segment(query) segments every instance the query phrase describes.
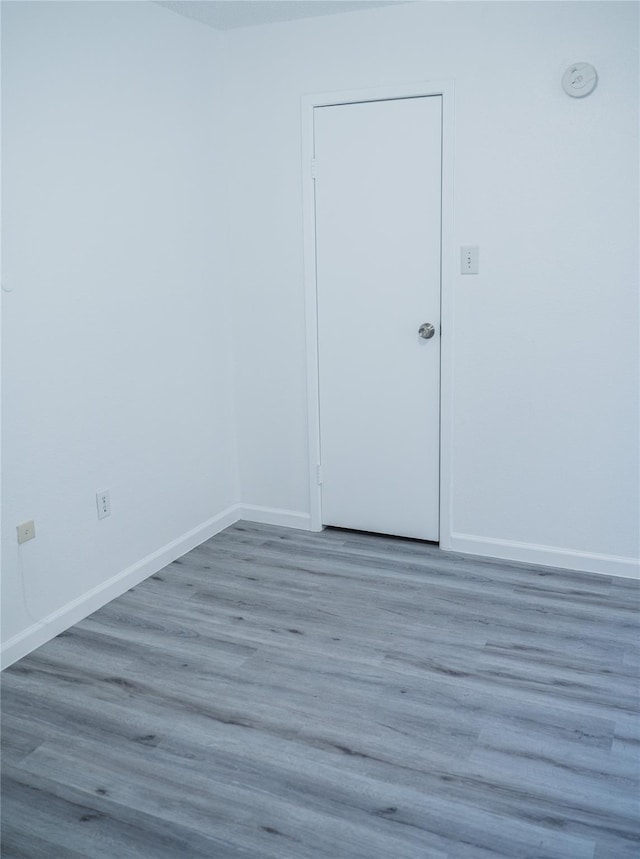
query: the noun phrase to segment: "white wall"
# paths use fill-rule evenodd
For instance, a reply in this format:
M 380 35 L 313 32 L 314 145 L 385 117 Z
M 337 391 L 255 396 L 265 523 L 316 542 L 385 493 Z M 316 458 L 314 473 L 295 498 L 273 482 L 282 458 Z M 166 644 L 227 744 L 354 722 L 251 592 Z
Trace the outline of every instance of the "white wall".
M 246 503 L 309 512 L 308 493 L 300 140 L 300 95 L 446 78 L 455 82 L 454 201 L 454 248 L 475 243 L 481 246 L 481 275 L 453 281 L 453 330 L 443 334 L 453 338 L 450 526 L 442 541 L 460 550 L 636 576 L 638 543 L 638 169 L 638 6 L 634 3 L 450 3 L 421 3 L 226 33 L 228 156 L 228 206 L 231 228 L 231 273 L 236 310 L 235 346 L 242 498 Z M 593 62 L 601 78 L 596 92 L 585 100 L 570 99 L 560 89 L 560 77 L 570 62 Z
M 2 637 L 7 661 L 16 657 L 202 540 L 224 523 L 214 520 L 238 500 L 230 341 L 230 310 L 225 274 L 224 210 L 220 198 L 220 60 L 218 33 L 150 3 L 3 3 L 3 283 L 14 291 L 3 294 L 4 357 Z M 111 489 L 112 517 L 97 521 L 95 492 Z M 15 525 L 34 518 L 37 539 L 17 547 Z
M 3 660 L 8 663 L 240 515 L 304 526 L 309 523 L 300 126 L 300 95 L 446 78 L 455 81 L 454 256 L 460 244 L 480 244 L 482 274 L 450 283 L 453 311 L 452 426 L 451 521 L 442 543 L 465 550 L 619 574 L 637 574 L 638 536 L 638 196 L 637 3 L 422 3 L 220 33 L 149 3 L 3 3 L 3 284 L 12 291 L 3 294 Z M 577 59 L 597 66 L 601 83 L 588 100 L 570 100 L 559 89 L 560 74 Z M 113 515 L 100 523 L 96 518 L 95 491 L 111 489 Z M 15 525 L 35 518 L 37 539 L 17 548 Z

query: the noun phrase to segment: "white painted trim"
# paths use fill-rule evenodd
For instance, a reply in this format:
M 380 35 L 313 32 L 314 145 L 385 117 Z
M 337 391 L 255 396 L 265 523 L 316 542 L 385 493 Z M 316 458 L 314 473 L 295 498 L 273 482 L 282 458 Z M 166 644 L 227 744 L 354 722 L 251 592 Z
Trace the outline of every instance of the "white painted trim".
M 453 380 L 454 348 L 454 291 L 456 266 L 458 261 L 454 247 L 454 87 L 452 82 L 442 86 L 442 148 L 441 279 L 440 394 L 440 497 L 439 540 L 441 548 L 447 548 L 450 542 L 453 528 L 452 500 L 453 460 L 453 407 L 454 389 Z
M 194 548 L 240 520 L 244 520 L 305 530 L 310 530 L 310 514 L 288 510 L 250 505 L 235 504 L 151 554 L 17 634 L 0 647 L 0 666 L 4 669 L 119 596 Z
M 233 524 L 239 519 L 239 505 L 234 505 L 215 516 L 92 589 L 16 635 L 3 644 L 0 653 L 0 661 L 2 670 L 71 626 L 89 615 L 206 540 Z
M 457 533 L 452 533 L 450 542 L 447 549 L 452 551 L 532 564 L 627 578 L 640 578 L 640 559 L 630 557 L 589 553 L 556 547 L 516 542 Z
M 240 520 L 314 531 L 310 514 L 283 509 L 250 505 L 235 504 L 153 553 L 9 639 L 0 649 L 0 661 L 2 670 L 166 566 L 189 551 Z M 452 533 L 447 549 L 454 551 L 527 563 L 630 578 L 640 578 L 640 560 L 626 557 L 585 553 L 553 547 L 507 541 L 456 533 Z
M 422 81 L 410 83 L 349 90 L 343 90 L 306 94 L 302 96 L 303 114 L 311 109 L 311 119 L 313 108 L 322 106 L 337 105 L 370 101 L 376 101 L 438 95 L 451 94 L 454 81 L 448 80 L 441 81 Z
M 307 97 L 303 97 L 301 116 L 301 146 L 303 207 L 304 271 L 307 382 L 309 506 L 311 530 L 318 531 L 322 530 L 321 511 L 321 489 L 317 480 L 317 469 L 320 462 L 320 424 L 318 378 L 318 342 L 317 319 L 316 262 L 315 227 L 315 184 L 311 170 L 312 159 L 315 155 L 314 146 L 314 102 L 309 102 Z
M 300 512 L 277 508 L 266 507 L 255 505 L 238 505 L 238 513 L 237 520 L 244 520 L 258 523 L 299 529 L 300 530 L 312 530 L 311 525 L 311 518 L 309 514 Z
M 301 98 L 301 144 L 303 203 L 304 267 L 306 332 L 307 393 L 310 530 L 322 530 L 321 489 L 317 481 L 317 467 L 320 462 L 320 426 L 318 372 L 317 290 L 316 281 L 315 212 L 315 188 L 310 164 L 314 155 L 314 108 L 322 106 L 438 95 L 442 96 L 442 169 L 441 322 L 442 326 L 441 349 L 440 488 L 440 544 L 448 548 L 451 536 L 452 522 L 451 510 L 452 440 L 453 283 L 454 268 L 453 225 L 454 86 L 453 81 L 429 81 L 418 83 L 305 95 Z

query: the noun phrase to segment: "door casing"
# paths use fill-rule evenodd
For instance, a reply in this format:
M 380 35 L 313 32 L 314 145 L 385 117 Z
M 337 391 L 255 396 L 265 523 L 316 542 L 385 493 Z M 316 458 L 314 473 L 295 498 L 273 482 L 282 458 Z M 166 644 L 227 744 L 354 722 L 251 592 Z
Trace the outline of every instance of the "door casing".
M 451 512 L 452 424 L 453 284 L 455 255 L 453 245 L 453 81 L 440 81 L 306 95 L 302 97 L 301 110 L 305 302 L 306 334 L 310 527 L 314 531 L 322 530 L 322 504 L 321 487 L 318 335 L 315 230 L 315 182 L 313 174 L 314 142 L 314 111 L 315 107 L 436 95 L 442 96 L 442 207 L 441 230 L 441 328 L 440 441 L 440 544 L 441 548 L 449 548 L 452 530 Z

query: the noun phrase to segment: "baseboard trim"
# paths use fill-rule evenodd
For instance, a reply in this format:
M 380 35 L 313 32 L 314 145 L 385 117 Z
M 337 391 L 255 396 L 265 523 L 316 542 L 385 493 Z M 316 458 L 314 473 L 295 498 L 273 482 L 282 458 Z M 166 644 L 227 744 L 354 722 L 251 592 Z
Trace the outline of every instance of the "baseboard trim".
M 12 637 L 0 647 L 0 669 L 4 669 L 144 580 L 186 553 L 240 520 L 244 520 L 305 530 L 310 530 L 310 515 L 295 511 L 252 505 L 235 504 L 149 555 Z
M 161 569 L 184 554 L 240 520 L 312 531 L 311 515 L 297 511 L 253 505 L 235 504 L 176 539 L 14 636 L 0 647 L 0 667 L 4 669 Z M 457 552 L 533 564 L 635 579 L 640 578 L 640 560 L 628 557 L 578 552 L 555 547 L 507 541 L 457 533 L 452 533 L 447 540 L 441 540 L 441 548 Z
M 293 528 L 301 530 L 311 530 L 311 518 L 310 514 L 285 509 L 257 506 L 259 505 L 238 505 L 239 514 L 237 518 L 258 523 Z
M 11 638 L 0 649 L 0 666 L 4 669 L 128 590 L 211 537 L 238 521 L 240 505 L 234 505 L 201 524 L 102 583 Z
M 640 577 L 640 559 L 622 556 L 588 553 L 541 545 L 508 541 L 452 532 L 449 539 L 441 542 L 441 547 L 452 551 L 544 566 L 551 566 L 571 570 L 636 579 Z

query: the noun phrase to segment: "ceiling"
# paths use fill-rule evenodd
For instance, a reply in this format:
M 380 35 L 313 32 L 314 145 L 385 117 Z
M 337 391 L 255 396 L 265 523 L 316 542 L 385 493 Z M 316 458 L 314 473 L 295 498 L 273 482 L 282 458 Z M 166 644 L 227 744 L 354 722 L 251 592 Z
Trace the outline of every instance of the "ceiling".
M 158 4 L 186 17 L 194 19 L 220 30 L 274 23 L 302 18 L 306 18 L 393 5 L 403 0 L 167 0 L 155 0 Z

